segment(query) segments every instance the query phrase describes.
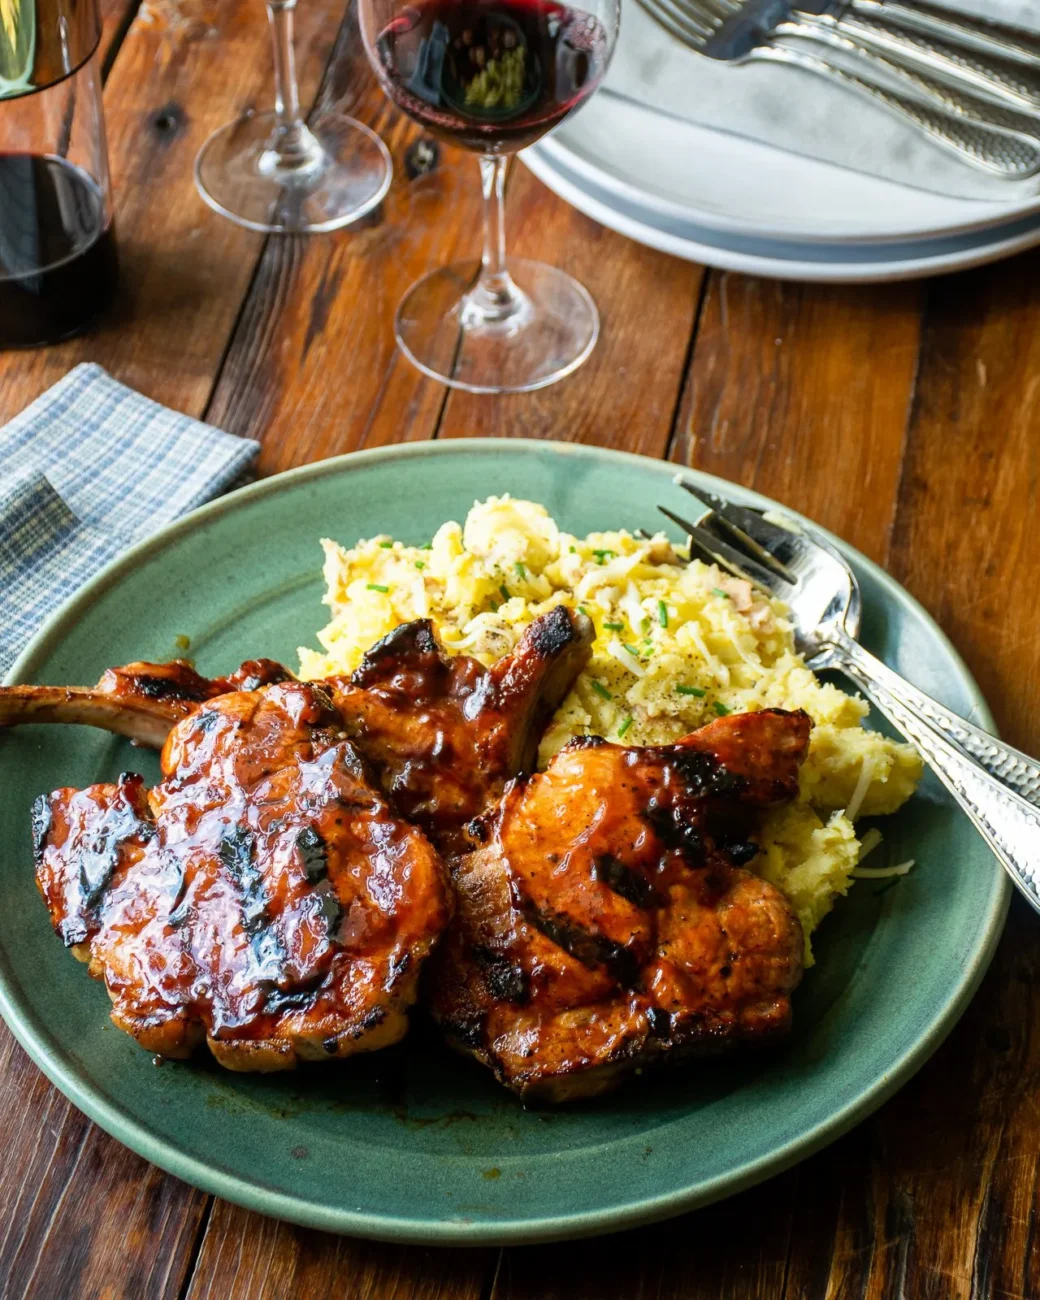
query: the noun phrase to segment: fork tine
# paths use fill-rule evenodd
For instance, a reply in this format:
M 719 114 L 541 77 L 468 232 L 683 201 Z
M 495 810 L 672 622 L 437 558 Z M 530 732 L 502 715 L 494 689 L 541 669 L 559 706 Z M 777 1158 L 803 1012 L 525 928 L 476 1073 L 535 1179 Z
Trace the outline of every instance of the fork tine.
M 714 524 L 736 544 L 785 581 L 795 585 L 798 577 L 776 556 L 735 521 L 734 516 L 739 509 L 741 519 L 746 521 L 751 512 L 745 508 L 738 508 L 711 494 L 703 493 L 691 484 L 683 482 L 681 486 L 703 505 L 707 507 L 710 513 L 709 519 L 702 523 Z M 785 531 L 767 523 L 766 527 L 783 536 Z M 756 515 L 751 517 L 755 522 L 760 517 Z M 790 540 L 791 534 L 787 533 L 785 539 Z
M 738 578 L 750 581 L 756 588 L 768 595 L 788 596 L 794 589 L 792 585 L 701 526 L 693 524 L 664 507 L 659 505 L 658 510 L 686 533 L 694 547 L 711 563 L 716 564 Z
M 646 11 L 678 40 L 695 50 L 701 50 L 713 33 L 714 28 L 676 11 L 666 0 L 638 0 Z
M 787 528 L 766 519 L 764 513 L 756 509 L 739 505 L 715 494 L 699 489 L 688 483 L 677 478 L 677 484 L 728 522 L 743 530 L 778 561 L 777 550 L 789 550 L 793 547 L 797 549 L 805 544 L 805 534 L 792 520 L 792 527 Z

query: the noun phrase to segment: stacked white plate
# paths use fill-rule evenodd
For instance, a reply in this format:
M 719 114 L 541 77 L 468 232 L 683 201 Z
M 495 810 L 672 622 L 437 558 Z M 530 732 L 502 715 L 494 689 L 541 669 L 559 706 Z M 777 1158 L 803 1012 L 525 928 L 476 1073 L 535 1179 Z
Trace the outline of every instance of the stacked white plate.
M 864 282 L 915 278 L 980 265 L 1040 244 L 1040 197 L 1004 203 L 944 196 L 781 150 L 741 136 L 700 126 L 622 97 L 607 86 L 553 134 L 520 155 L 530 170 L 563 199 L 602 224 L 642 243 L 691 261 L 730 270 L 796 280 Z

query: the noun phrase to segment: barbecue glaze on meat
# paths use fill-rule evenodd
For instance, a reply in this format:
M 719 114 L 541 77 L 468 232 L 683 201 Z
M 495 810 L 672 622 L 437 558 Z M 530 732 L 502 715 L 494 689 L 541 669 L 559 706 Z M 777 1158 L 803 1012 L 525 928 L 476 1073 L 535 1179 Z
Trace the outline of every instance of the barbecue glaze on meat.
M 794 797 L 812 723 L 804 713 L 765 711 L 722 718 L 671 746 L 629 749 L 594 738 L 573 741 L 556 756 L 545 773 L 511 783 L 496 809 L 471 827 L 482 846 L 453 863 L 457 914 L 429 970 L 432 1010 L 452 1045 L 475 1055 L 525 1100 L 555 1103 L 606 1091 L 637 1068 L 670 1058 L 776 1039 L 790 1028 L 790 994 L 801 976 L 803 940 L 797 917 L 777 889 L 740 867 L 756 852 L 750 839 L 762 808 Z
M 287 681 L 260 689 L 224 693 L 196 707 L 170 733 L 161 756 L 164 779 L 147 795 L 140 777 L 44 796 L 33 809 L 37 879 L 58 933 L 105 983 L 113 1003 L 112 1019 L 144 1047 L 168 1057 L 186 1057 L 204 1037 L 220 1064 L 240 1071 L 289 1069 L 300 1059 L 332 1059 L 387 1045 L 403 1037 L 421 966 L 450 917 L 451 899 L 445 866 L 422 832 L 400 818 L 371 779 L 326 692 L 319 686 Z
M 441 851 L 449 855 L 470 846 L 463 827 L 499 796 L 510 778 L 534 768 L 538 745 L 547 724 L 588 660 L 594 632 L 590 619 L 559 606 L 531 623 L 514 651 L 487 669 L 469 656 L 446 657 L 440 650 L 430 623 L 423 619 L 400 626 L 371 648 L 351 678 L 329 678 L 326 683 L 349 735 L 379 775 L 384 789 L 404 816 L 422 827 Z
M 220 1063 L 235 1069 L 288 1069 L 300 1058 L 330 1058 L 381 1047 L 402 1037 L 422 962 L 446 924 L 452 901 L 445 868 L 421 827 L 447 849 L 463 841 L 463 828 L 534 756 L 542 730 L 589 656 L 590 622 L 560 607 L 533 623 L 513 654 L 488 671 L 469 657 L 444 658 L 427 622 L 405 625 L 375 646 L 352 678 L 302 684 L 273 661 L 251 661 L 227 679 L 203 679 L 185 662 L 109 669 L 96 688 L 15 687 L 0 693 L 0 723 L 83 721 L 162 747 L 163 781 L 148 794 L 137 776 L 83 790 L 60 790 L 38 802 L 34 814 L 37 878 L 58 933 L 105 983 L 113 1002 L 113 1020 L 146 1047 L 169 1057 L 187 1056 L 204 1037 Z

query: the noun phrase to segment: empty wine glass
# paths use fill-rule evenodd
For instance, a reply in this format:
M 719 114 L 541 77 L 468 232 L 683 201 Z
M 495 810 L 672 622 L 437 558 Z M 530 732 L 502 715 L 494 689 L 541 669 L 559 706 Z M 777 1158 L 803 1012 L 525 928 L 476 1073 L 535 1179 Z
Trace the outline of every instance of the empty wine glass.
M 275 111 L 246 114 L 214 132 L 202 147 L 195 164 L 195 181 L 202 198 L 218 212 L 248 229 L 270 232 L 324 232 L 352 223 L 378 204 L 388 189 L 392 173 L 390 154 L 378 136 L 363 124 L 340 114 L 326 113 L 308 127 L 300 112 L 293 43 L 293 16 L 296 0 L 269 0 L 266 6 L 273 39 L 275 79 Z
M 541 0 L 360 0 L 361 29 L 366 51 L 385 92 L 406 113 L 437 136 L 478 153 L 484 199 L 484 246 L 481 260 L 440 268 L 411 286 L 394 319 L 397 343 L 422 372 L 452 387 L 480 393 L 527 391 L 545 386 L 572 372 L 588 357 L 598 337 L 599 319 L 595 304 L 583 286 L 561 270 L 541 263 L 505 257 L 503 190 L 508 155 L 536 141 L 589 97 L 604 75 L 616 41 L 620 0 L 580 0 L 583 8 Z

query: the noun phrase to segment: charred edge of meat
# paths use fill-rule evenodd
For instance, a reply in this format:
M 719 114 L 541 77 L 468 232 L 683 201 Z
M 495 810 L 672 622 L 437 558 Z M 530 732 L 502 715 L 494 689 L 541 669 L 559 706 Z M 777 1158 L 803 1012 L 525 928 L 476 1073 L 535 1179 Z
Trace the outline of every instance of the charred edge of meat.
M 351 677 L 352 684 L 358 687 L 364 687 L 383 677 L 388 669 L 397 661 L 420 657 L 431 658 L 441 661 L 441 653 L 430 619 L 419 619 L 400 625 L 374 644 L 366 653 Z
M 662 1009 L 657 1007 L 650 1007 L 647 1013 L 647 1018 L 650 1037 L 660 1040 L 666 1040 L 671 1036 L 672 1028 L 672 1020 L 670 1015 Z
M 581 640 L 572 615 L 566 607 L 561 605 L 554 608 L 530 624 L 528 631 L 529 643 L 540 656 L 549 659 L 560 655 L 568 646 Z
M 610 743 L 607 739 L 595 733 L 587 733 L 571 738 L 563 748 L 566 752 L 571 752 L 602 747 Z
M 134 674 L 129 678 L 134 692 L 150 699 L 202 703 L 210 697 L 210 681 L 192 672 L 189 678 L 187 671 L 181 678 L 142 674 Z
M 638 960 L 634 954 L 617 942 L 589 932 L 576 925 L 568 918 L 548 914 L 528 902 L 524 909 L 527 919 L 544 935 L 569 955 L 591 970 L 603 966 L 619 985 L 630 990 L 638 990 L 641 986 L 641 974 Z
M 52 825 L 53 818 L 51 802 L 52 796 L 43 794 L 34 799 L 31 811 L 31 824 L 32 842 L 34 863 L 37 867 L 41 864 L 45 847 Z
M 752 861 L 759 851 L 759 846 L 752 841 L 739 841 L 720 846 L 736 866 L 743 866 Z
M 694 794 L 724 798 L 737 796 L 747 789 L 749 782 L 746 778 L 730 771 L 711 755 L 685 746 L 669 747 L 667 761 L 683 778 Z
M 270 1014 L 277 1014 L 282 1012 L 308 1008 L 313 1002 L 316 994 L 326 978 L 326 971 L 321 971 L 289 989 L 280 988 L 273 980 L 261 980 L 258 986 L 264 997 L 264 1011 Z
M 484 1036 L 486 1018 L 482 1013 L 468 1016 L 448 1016 L 440 1021 L 440 1028 L 450 1042 L 484 1056 L 485 1051 Z
M 504 1001 L 520 1006 L 528 1003 L 530 995 L 527 977 L 521 966 L 504 955 L 482 945 L 473 945 L 471 953 L 480 970 L 487 990 L 496 1001 Z
M 627 866 L 609 853 L 598 856 L 592 864 L 591 876 L 593 880 L 603 883 L 615 893 L 637 907 L 645 909 L 655 904 L 658 900 L 652 885 L 641 872 Z
M 228 677 L 217 680 L 221 684 L 226 684 L 229 690 L 252 691 L 267 685 L 279 684 L 295 680 L 294 675 L 280 663 L 267 659 L 245 661 L 236 672 Z

